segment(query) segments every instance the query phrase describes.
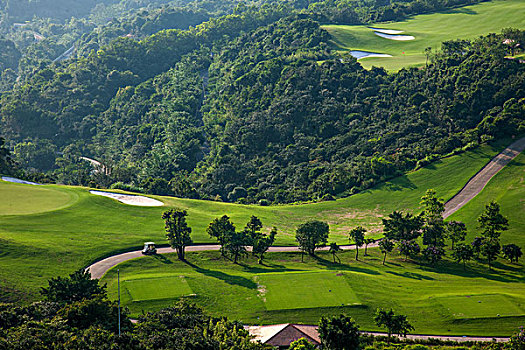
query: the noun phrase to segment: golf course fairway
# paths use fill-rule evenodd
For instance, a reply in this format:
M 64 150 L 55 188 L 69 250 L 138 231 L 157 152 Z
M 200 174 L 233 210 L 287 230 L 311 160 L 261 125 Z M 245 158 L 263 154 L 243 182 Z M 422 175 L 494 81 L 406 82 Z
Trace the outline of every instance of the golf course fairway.
M 357 50 L 391 55 L 393 57 L 373 57 L 360 59 L 360 63 L 366 68 L 374 66 L 383 67 L 388 70 L 398 70 L 404 67 L 424 65 L 427 59 L 424 50 L 429 47 L 434 52 L 440 48 L 443 41 L 462 39 L 475 39 L 482 35 L 486 35 L 490 33 L 499 33 L 502 29 L 511 27 L 518 29 L 525 29 L 525 10 L 522 0 L 493 0 L 436 13 L 413 16 L 406 20 L 397 22 L 377 23 L 369 26 L 359 25 L 323 25 L 322 27 L 332 35 L 335 47 L 342 52 Z M 373 28 L 402 31 L 399 35 L 413 36 L 415 40 L 393 40 L 381 37 L 375 34 Z

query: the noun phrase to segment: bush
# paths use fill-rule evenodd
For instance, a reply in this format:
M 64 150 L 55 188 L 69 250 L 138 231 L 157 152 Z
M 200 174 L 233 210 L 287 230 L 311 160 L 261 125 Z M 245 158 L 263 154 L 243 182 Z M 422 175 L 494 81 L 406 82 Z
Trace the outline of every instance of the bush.
M 140 187 L 130 184 L 124 183 L 120 181 L 113 183 L 110 187 L 110 189 L 118 189 L 126 191 L 142 193 L 144 192 L 144 189 Z
M 264 199 L 260 199 L 259 201 L 259 205 L 262 206 L 268 206 L 270 204 L 268 200 L 263 198 Z

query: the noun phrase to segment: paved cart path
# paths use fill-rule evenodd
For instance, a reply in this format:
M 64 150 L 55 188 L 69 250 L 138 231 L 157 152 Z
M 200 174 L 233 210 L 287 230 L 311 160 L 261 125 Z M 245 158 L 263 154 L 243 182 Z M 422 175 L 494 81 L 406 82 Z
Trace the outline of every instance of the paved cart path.
M 491 178 L 497 174 L 501 169 L 522 152 L 525 148 L 525 136 L 513 143 L 495 157 L 473 177 L 468 182 L 459 193 L 446 203 L 445 207 L 444 218 L 446 218 L 454 213 L 462 207 L 482 191 Z

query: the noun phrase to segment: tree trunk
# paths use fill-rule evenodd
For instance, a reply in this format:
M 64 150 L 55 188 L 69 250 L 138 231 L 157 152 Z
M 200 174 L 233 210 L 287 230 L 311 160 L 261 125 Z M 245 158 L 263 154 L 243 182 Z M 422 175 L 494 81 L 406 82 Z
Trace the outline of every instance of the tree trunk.
M 463 261 L 464 271 L 466 271 L 466 261 L 465 260 Z
M 358 260 L 358 255 L 359 249 L 357 245 L 356 246 L 356 260 Z
M 178 259 L 184 261 L 185 259 L 185 247 L 177 247 L 177 251 Z
M 364 256 L 368 256 L 367 252 L 367 248 L 368 244 L 366 244 L 365 247 Z
M 333 261 L 335 264 L 335 254 L 331 254 L 333 255 Z
M 385 265 L 385 264 L 387 253 L 385 252 L 384 254 L 383 265 Z

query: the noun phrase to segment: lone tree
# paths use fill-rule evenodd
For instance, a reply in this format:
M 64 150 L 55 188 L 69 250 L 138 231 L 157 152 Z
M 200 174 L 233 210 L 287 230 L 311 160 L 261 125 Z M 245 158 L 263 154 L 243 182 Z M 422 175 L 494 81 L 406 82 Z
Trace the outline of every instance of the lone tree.
M 387 253 L 391 252 L 393 250 L 394 246 L 393 242 L 387 238 L 381 240 L 378 244 L 381 251 L 384 255 L 383 264 L 384 266 L 385 264 Z
M 492 262 L 496 260 L 499 253 L 500 253 L 501 247 L 498 241 L 494 240 L 486 239 L 481 247 L 481 251 L 482 255 L 486 257 L 488 263 L 489 269 L 490 270 L 492 266 Z
M 336 254 L 341 251 L 343 251 L 342 250 L 338 244 L 334 242 L 333 242 L 331 243 L 330 244 L 329 253 L 331 253 L 333 257 L 333 261 L 335 264 L 335 259 L 337 258 L 340 264 L 341 261 L 340 259 Z
M 418 216 L 414 216 L 409 213 L 404 214 L 397 211 L 393 211 L 386 219 L 382 219 L 384 235 L 390 240 L 398 241 L 405 240 L 413 240 L 418 238 L 421 234 L 420 230 L 422 226 L 422 218 Z
M 506 244 L 508 245 L 503 245 L 502 250 L 503 254 L 505 258 L 510 260 L 511 263 L 516 262 L 517 263 L 519 258 L 523 255 L 522 251 L 520 247 L 514 244 Z
M 436 193 L 433 189 L 429 189 L 421 199 L 420 203 L 425 207 L 420 216 L 423 222 L 422 228 L 423 240 L 423 244 L 428 246 L 427 249 L 432 247 L 432 255 L 439 253 L 444 254 L 444 250 L 438 248 L 445 246 L 445 224 L 442 215 L 445 209 L 443 200 L 437 197 Z M 439 260 L 442 257 L 435 257 Z
M 371 244 L 375 243 L 375 239 L 370 238 L 366 238 L 365 237 L 364 242 L 365 247 L 364 256 L 368 256 L 367 252 L 367 248 L 369 244 Z
M 479 255 L 480 257 L 482 247 L 485 240 L 485 238 L 481 237 L 475 237 L 472 243 L 471 244 L 474 253 L 476 257 L 476 259 L 479 259 Z
M 455 246 L 458 242 L 462 242 L 465 240 L 467 233 L 466 225 L 462 222 L 456 221 L 451 221 L 446 224 L 446 236 L 450 239 L 451 243 L 451 248 L 453 251 Z
M 409 241 L 403 240 L 399 242 L 398 247 L 399 252 L 403 255 L 405 255 L 405 261 L 407 261 L 409 256 L 412 257 L 416 256 L 420 251 L 420 247 L 418 243 L 414 240 Z
M 405 336 L 411 331 L 415 329 L 408 321 L 406 315 L 395 315 L 391 308 L 389 312 L 381 309 L 377 309 L 374 319 L 375 322 L 378 327 L 384 327 L 387 329 L 388 337 L 388 341 L 389 343 L 392 334 L 396 334 L 399 336 Z
M 69 277 L 59 277 L 48 280 L 48 288 L 42 287 L 40 292 L 44 297 L 46 301 L 62 303 L 68 303 L 77 302 L 86 299 L 92 299 L 100 296 L 107 297 L 106 284 L 101 286 L 98 279 L 92 279 L 91 274 L 88 270 L 80 269 L 69 275 Z
M 225 246 L 229 239 L 235 232 L 235 228 L 234 224 L 230 220 L 230 218 L 226 215 L 224 215 L 220 218 L 216 218 L 211 222 L 206 230 L 210 237 L 212 237 L 216 239 L 220 246 L 220 250 L 221 256 L 225 257 Z
M 481 249 L 481 253 L 487 258 L 489 269 L 491 269 L 491 262 L 496 260 L 501 249 L 500 242 L 500 236 L 502 232 L 508 229 L 508 220 L 500 212 L 499 204 L 493 201 L 486 206 L 484 211 L 478 219 L 479 226 L 481 229 L 481 234 L 484 239 Z
M 164 212 L 162 217 L 165 221 L 166 236 L 172 248 L 176 250 L 177 254 L 179 260 L 185 260 L 185 247 L 193 243 L 190 235 L 193 230 L 188 225 L 186 221 L 187 211 L 179 209 L 171 209 Z
M 226 253 L 233 261 L 235 265 L 240 257 L 248 254 L 246 248 L 246 246 L 250 244 L 251 241 L 249 236 L 247 235 L 246 231 L 233 231 L 228 235 L 224 245 L 224 249 Z
M 498 203 L 492 201 L 486 206 L 484 211 L 478 219 L 479 226 L 482 230 L 481 234 L 484 238 L 495 241 L 499 242 L 499 238 L 502 232 L 508 229 L 509 224 L 507 219 L 500 212 L 500 207 Z
M 355 259 L 358 260 L 358 254 L 360 245 L 361 247 L 365 242 L 365 236 L 366 230 L 362 226 L 358 226 L 350 231 L 349 233 L 349 237 L 352 242 L 352 239 L 355 243 L 356 249 L 356 255 Z
M 249 221 L 246 225 L 244 229 L 246 233 L 250 238 L 253 242 L 252 245 L 254 245 L 257 240 L 262 234 L 261 230 L 263 226 L 261 220 L 255 216 L 252 215 Z M 255 252 L 253 250 L 251 254 L 255 256 Z
M 327 242 L 329 234 L 329 225 L 325 222 L 313 220 L 300 225 L 299 226 L 296 231 L 296 239 L 298 243 L 301 250 L 308 253 L 310 256 L 314 256 L 315 250 L 317 248 L 325 246 Z
M 258 235 L 252 243 L 253 249 L 252 251 L 254 256 L 258 257 L 258 263 L 261 264 L 263 263 L 264 255 L 267 251 L 273 244 L 275 240 L 277 233 L 277 228 L 273 227 L 269 235 L 262 234 Z
M 471 245 L 467 245 L 463 243 L 458 243 L 454 248 L 452 255 L 454 259 L 458 262 L 463 262 L 464 271 L 465 269 L 466 271 L 466 262 L 470 261 L 473 257 L 474 253 L 473 249 Z
M 358 349 L 360 344 L 360 336 L 359 327 L 351 317 L 341 314 L 341 315 L 329 317 L 321 317 L 318 326 L 319 337 L 321 341 L 322 349 L 341 350 L 351 350 Z

